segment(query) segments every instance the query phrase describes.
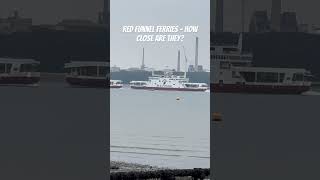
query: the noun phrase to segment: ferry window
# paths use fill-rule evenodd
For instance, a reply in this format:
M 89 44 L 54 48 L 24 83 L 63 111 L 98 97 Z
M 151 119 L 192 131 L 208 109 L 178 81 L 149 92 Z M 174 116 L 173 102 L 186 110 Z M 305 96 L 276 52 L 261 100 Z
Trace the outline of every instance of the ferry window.
M 100 66 L 99 69 L 99 76 L 101 77 L 105 77 L 107 73 L 107 68 L 104 66 Z
M 95 66 L 89 66 L 87 67 L 81 67 L 81 75 L 90 76 L 97 76 L 97 67 Z
M 5 64 L 0 64 L 0 73 L 5 73 Z
M 255 82 L 255 78 L 256 74 L 255 72 L 240 72 L 241 76 L 245 79 L 246 82 Z
M 220 62 L 220 68 L 223 69 L 230 69 L 230 63 L 226 62 Z
M 228 57 L 232 60 L 239 60 L 240 58 L 240 56 L 236 56 L 232 55 L 234 56 L 230 56 Z
M 219 80 L 219 84 L 220 86 L 223 85 L 224 81 L 223 83 L 223 80 Z
M 7 68 L 6 66 L 6 73 L 10 73 L 11 72 L 12 64 L 6 64 Z
M 303 76 L 305 75 L 298 73 L 300 74 L 296 73 L 295 73 L 293 77 L 293 81 L 303 81 Z
M 283 82 L 284 81 L 285 73 L 280 73 L 280 77 L 279 82 Z
M 257 82 L 271 83 L 275 83 L 278 82 L 278 73 L 268 72 L 258 72 L 257 75 Z
M 39 64 L 33 63 L 35 64 L 21 64 L 20 68 L 20 72 L 38 72 L 40 71 L 40 67 Z
M 304 76 L 304 81 L 305 81 L 309 82 L 313 80 L 312 76 Z

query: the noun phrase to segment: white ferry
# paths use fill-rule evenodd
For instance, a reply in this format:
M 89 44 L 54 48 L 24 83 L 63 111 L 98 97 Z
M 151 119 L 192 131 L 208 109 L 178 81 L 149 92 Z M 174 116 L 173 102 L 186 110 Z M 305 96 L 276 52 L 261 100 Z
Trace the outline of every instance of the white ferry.
M 32 59 L 22 59 L 4 58 L 0 58 L 0 85 L 36 85 L 39 83 L 40 79 L 40 62 L 36 61 Z
M 70 63 L 66 63 L 65 65 L 66 73 L 66 78 L 65 76 L 66 82 L 67 82 L 71 85 L 75 86 L 94 87 L 101 87 L 108 88 L 110 83 L 108 76 L 108 71 L 109 63 L 107 62 L 97 62 L 77 61 L 71 61 Z
M 110 80 L 110 88 L 122 88 L 123 86 L 123 82 L 120 80 Z
M 133 89 L 137 89 L 156 90 L 162 90 L 181 91 L 204 91 L 208 90 L 208 85 L 205 83 L 189 83 L 189 79 L 187 78 L 186 77 L 186 72 L 183 77 L 179 76 L 175 76 L 170 73 L 171 72 L 167 72 L 163 75 L 155 75 L 153 72 L 151 78 L 150 76 L 148 81 L 131 81 L 129 86 Z
M 282 68 L 254 67 L 252 65 L 253 55 L 250 53 L 246 53 L 242 51 L 242 35 L 240 35 L 238 45 L 224 46 L 211 46 L 211 91 L 216 92 L 246 93 L 263 93 L 286 94 L 300 94 L 310 90 L 312 76 L 310 72 L 304 69 Z

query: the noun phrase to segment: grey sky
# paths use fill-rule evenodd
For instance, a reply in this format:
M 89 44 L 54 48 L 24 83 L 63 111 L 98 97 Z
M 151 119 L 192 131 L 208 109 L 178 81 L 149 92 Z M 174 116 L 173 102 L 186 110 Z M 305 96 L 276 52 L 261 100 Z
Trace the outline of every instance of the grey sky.
M 282 11 L 293 11 L 297 12 L 297 18 L 299 23 L 316 24 L 320 24 L 319 18 L 320 14 L 319 8 L 320 4 L 320 1 L 314 0 L 282 0 Z M 224 18 L 225 22 L 224 26 L 226 30 L 233 31 L 241 31 L 241 0 L 225 0 Z M 245 16 L 246 22 L 246 30 L 248 30 L 248 25 L 252 14 L 254 10 L 268 10 L 270 16 L 271 4 L 271 0 L 245 0 L 246 2 Z
M 103 9 L 103 0 L 1 0 L 0 5 L 0 17 L 5 17 L 15 8 L 19 9 L 24 16 L 33 18 L 36 24 L 45 23 L 55 23 L 64 18 L 84 18 L 93 20 L 97 20 L 97 13 Z M 286 10 L 297 11 L 299 22 L 320 24 L 319 19 L 320 13 L 319 9 L 320 1 L 314 0 L 283 0 L 283 9 Z M 225 24 L 228 29 L 240 29 L 240 0 L 225 0 Z M 271 0 L 246 0 L 248 5 L 246 10 L 247 22 L 254 9 L 268 9 L 271 5 Z M 173 3 L 176 0 L 172 0 Z M 200 3 L 202 0 L 198 0 Z M 131 0 L 136 1 L 138 0 Z
M 180 48 L 182 57 L 184 57 L 183 45 L 185 46 L 186 54 L 190 64 L 194 64 L 195 48 L 195 39 L 197 35 L 199 38 L 199 64 L 204 65 L 205 68 L 209 69 L 209 16 L 210 12 L 209 5 L 209 0 L 201 0 L 201 3 L 197 0 L 136 0 L 111 0 L 111 65 L 116 65 L 122 67 L 138 67 L 141 65 L 142 55 L 142 48 L 145 47 L 145 62 L 146 66 L 159 69 L 168 67 L 171 68 L 176 68 L 177 64 L 177 52 Z M 182 26 L 189 25 L 199 25 L 199 32 L 194 34 L 184 34 L 185 38 L 183 42 L 158 42 L 154 43 L 148 42 L 136 42 L 136 34 L 128 34 L 121 32 L 121 27 L 124 25 L 178 25 Z M 184 71 L 185 64 L 184 58 L 181 59 L 181 67 Z
M 210 0 L 180 0 L 127 0 L 126 4 L 123 0 L 111 0 L 115 2 L 111 5 L 113 9 L 117 8 L 120 11 L 113 11 L 112 17 L 116 17 L 121 21 L 133 21 L 133 16 L 140 16 L 139 21 L 149 22 L 152 16 L 159 21 L 169 23 L 196 23 L 205 22 L 210 12 L 205 16 L 203 14 L 207 13 L 206 9 L 210 6 L 203 6 Z M 17 9 L 21 12 L 22 16 L 33 18 L 34 24 L 52 24 L 62 20 L 70 18 L 75 19 L 88 19 L 96 21 L 98 17 L 98 12 L 103 9 L 103 0 L 1 0 L 0 7 L 0 17 L 7 17 L 13 9 Z M 299 23 L 320 24 L 319 18 L 320 14 L 319 8 L 320 2 L 315 0 L 283 0 L 283 11 L 297 11 Z M 240 14 L 241 16 L 240 0 L 225 0 L 225 7 L 224 11 L 225 19 L 225 30 L 239 31 L 241 28 Z M 169 65 L 175 67 L 176 59 L 176 47 L 172 48 L 167 47 L 155 48 L 146 46 L 146 65 L 153 65 L 151 62 L 152 49 L 158 49 L 158 53 L 168 53 L 168 56 L 163 61 L 173 62 Z M 271 0 L 246 0 L 246 22 L 248 25 L 253 10 L 270 10 L 271 4 Z M 132 62 L 132 65 L 139 66 L 141 62 L 141 46 L 136 46 L 136 48 L 129 48 L 133 52 L 127 51 L 127 62 Z M 194 59 L 194 38 L 191 37 L 185 41 L 189 59 Z M 206 65 L 205 58 L 200 51 L 200 64 Z M 155 8 L 156 3 L 161 3 L 165 9 L 160 12 L 159 8 Z M 149 5 L 153 8 L 148 10 L 144 13 L 139 10 Z M 115 53 L 124 47 L 127 47 L 132 44 L 125 42 Z M 205 42 L 205 38 L 200 38 L 200 45 Z M 201 24 L 201 35 L 205 29 Z M 159 17 L 155 16 L 156 13 L 163 14 Z M 119 33 L 119 28 L 112 29 Z M 120 62 L 115 64 L 121 65 Z M 159 55 L 155 54 L 156 58 Z

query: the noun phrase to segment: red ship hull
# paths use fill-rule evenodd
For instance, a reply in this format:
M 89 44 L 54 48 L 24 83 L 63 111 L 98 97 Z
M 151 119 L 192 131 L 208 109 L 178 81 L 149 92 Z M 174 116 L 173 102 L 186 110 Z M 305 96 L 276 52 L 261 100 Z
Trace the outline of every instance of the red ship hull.
M 259 94 L 257 93 L 266 94 L 301 94 L 310 90 L 310 86 L 282 86 L 262 85 L 246 85 L 226 84 L 222 84 L 224 85 L 216 84 L 211 84 L 211 92 L 224 93 L 254 93 Z
M 113 85 L 109 87 L 112 89 L 119 89 L 123 87 L 121 86 L 119 86 Z
M 157 87 L 137 87 L 131 86 L 132 89 L 152 90 L 156 90 L 171 91 L 188 91 L 203 92 L 207 90 L 205 89 L 199 89 L 183 88 L 173 88 Z
M 18 84 L 27 85 L 36 84 L 40 81 L 40 77 L 0 77 L 0 85 L 13 85 Z

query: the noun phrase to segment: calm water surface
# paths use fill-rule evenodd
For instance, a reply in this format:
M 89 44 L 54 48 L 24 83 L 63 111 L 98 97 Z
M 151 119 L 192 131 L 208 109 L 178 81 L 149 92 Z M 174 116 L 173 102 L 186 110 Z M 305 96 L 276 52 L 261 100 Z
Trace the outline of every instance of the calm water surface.
M 202 92 L 178 92 L 158 91 L 136 90 L 127 88 L 111 90 L 111 112 L 111 160 L 115 160 L 122 161 L 145 164 L 162 167 L 177 168 L 209 168 L 210 156 L 210 142 L 209 144 L 210 128 L 210 93 Z M 181 100 L 176 100 L 178 96 Z

